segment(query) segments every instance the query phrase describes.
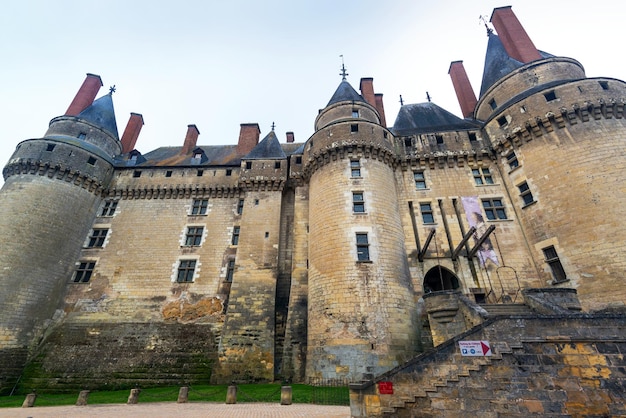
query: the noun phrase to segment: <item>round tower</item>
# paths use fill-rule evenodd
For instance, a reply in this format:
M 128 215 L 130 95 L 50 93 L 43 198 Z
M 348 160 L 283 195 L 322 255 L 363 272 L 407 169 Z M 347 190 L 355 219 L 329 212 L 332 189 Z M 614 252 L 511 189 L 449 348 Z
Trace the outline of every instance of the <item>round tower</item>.
M 535 261 L 548 285 L 575 287 L 586 310 L 600 308 L 612 304 L 624 304 L 626 292 L 621 282 L 626 269 L 624 254 L 626 250 L 626 201 L 624 168 L 626 164 L 624 104 L 626 100 L 626 82 L 605 78 L 586 78 L 582 64 L 570 58 L 556 57 L 536 49 L 519 24 L 509 7 L 494 10 L 492 20 L 498 35 L 489 32 L 489 42 L 481 95 L 476 108 L 476 118 L 485 121 L 485 130 L 505 169 L 503 178 L 516 204 L 516 212 L 524 227 Z
M 304 158 L 304 172 L 309 181 L 309 250 L 308 341 L 306 375 L 309 381 L 319 378 L 360 380 L 370 378 L 392 368 L 413 355 L 415 351 L 416 311 L 414 304 L 396 188 L 392 134 L 381 125 L 378 110 L 368 103 L 344 79 L 324 110 L 320 111 L 315 123 L 315 132 L 305 145 Z
M 113 174 L 113 157 L 121 152 L 110 93 L 93 102 L 102 83 L 99 76 L 89 74 L 66 115 L 52 119 L 44 138 L 25 140 L 19 144 L 3 171 L 5 182 L 0 192 L 0 230 L 4 232 L 0 238 L 0 321 L 0 369 L 7 380 L 23 367 L 28 351 L 36 345 L 47 327 L 54 318 L 66 283 L 70 281 L 80 252 L 102 198 L 102 190 L 108 186 Z

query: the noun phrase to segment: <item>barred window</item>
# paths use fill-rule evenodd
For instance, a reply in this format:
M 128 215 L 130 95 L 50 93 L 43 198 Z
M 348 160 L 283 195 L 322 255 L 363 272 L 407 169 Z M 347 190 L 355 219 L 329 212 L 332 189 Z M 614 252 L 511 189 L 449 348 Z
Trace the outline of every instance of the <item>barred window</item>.
M 193 282 L 196 264 L 196 260 L 180 260 L 177 273 L 177 282 L 180 283 Z
M 95 268 L 96 262 L 94 261 L 81 261 L 75 272 L 73 280 L 74 283 L 85 283 L 89 282 Z
M 87 247 L 91 248 L 98 247 L 102 247 L 105 241 L 108 232 L 108 228 L 94 228 L 90 234 L 88 243 Z
M 482 202 L 485 213 L 488 220 L 503 220 L 507 219 L 506 211 L 501 199 L 483 199 Z

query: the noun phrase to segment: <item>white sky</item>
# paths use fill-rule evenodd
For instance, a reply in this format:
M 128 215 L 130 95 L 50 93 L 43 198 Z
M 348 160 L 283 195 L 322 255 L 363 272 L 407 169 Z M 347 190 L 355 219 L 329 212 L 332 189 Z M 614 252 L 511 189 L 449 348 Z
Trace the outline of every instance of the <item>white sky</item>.
M 43 136 L 51 119 L 64 113 L 88 72 L 100 75 L 104 83 L 98 97 L 108 92 L 108 87 L 116 84 L 117 91 L 113 97 L 120 137 L 132 112 L 142 113 L 145 123 L 136 147 L 142 154 L 164 145 L 182 145 L 188 124 L 196 124 L 201 133 L 198 145 L 236 144 L 241 123 L 258 122 L 262 139 L 276 122 L 276 133 L 283 143 L 286 131 L 293 131 L 297 142 L 304 142 L 313 132 L 313 123 L 319 109 L 324 107 L 341 81 L 339 74 L 343 54 L 350 84 L 358 91 L 360 77 L 373 77 L 375 92 L 383 93 L 388 126 L 392 126 L 399 108 L 399 94 L 406 103 L 425 102 L 428 90 L 434 103 L 460 116 L 460 110 L 448 73 L 450 62 L 462 59 L 477 96 L 480 89 L 487 37 L 479 15 L 491 16 L 493 8 L 510 5 L 538 49 L 555 55 L 575 58 L 584 65 L 588 77 L 603 76 L 626 80 L 625 36 L 626 0 L 611 0 L 598 3 L 579 0 L 519 0 L 515 2 L 452 0 L 221 0 L 181 0 L 177 1 L 119 0 L 94 1 L 86 0 L 15 0 L 4 4 L 0 19 L 0 166 L 5 165 L 19 141 Z

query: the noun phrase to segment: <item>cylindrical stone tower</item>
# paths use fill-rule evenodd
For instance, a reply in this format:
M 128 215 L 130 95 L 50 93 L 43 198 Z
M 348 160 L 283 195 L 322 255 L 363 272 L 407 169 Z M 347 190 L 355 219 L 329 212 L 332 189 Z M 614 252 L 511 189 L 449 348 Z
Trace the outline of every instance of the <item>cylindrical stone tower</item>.
M 347 81 L 343 81 L 325 109 L 320 112 L 315 123 L 316 131 L 304 147 L 305 174 L 309 180 L 309 246 L 308 340 L 306 378 L 314 383 L 315 378 L 361 380 L 371 378 L 412 357 L 415 351 L 416 317 L 394 175 L 394 155 L 390 132 L 380 124 L 378 112 L 355 91 Z
M 102 190 L 108 186 L 113 174 L 113 157 L 121 152 L 111 98 L 109 94 L 92 102 L 101 84 L 99 76 L 88 74 L 87 79 L 77 95 L 76 105 L 68 109 L 69 114 L 53 119 L 44 137 L 20 142 L 3 172 L 5 182 L 0 192 L 0 230 L 4 232 L 0 237 L 0 387 L 11 384 L 12 377 L 19 376 L 30 350 L 35 347 L 46 328 L 54 318 L 66 283 L 70 281 L 82 246 L 101 201 Z

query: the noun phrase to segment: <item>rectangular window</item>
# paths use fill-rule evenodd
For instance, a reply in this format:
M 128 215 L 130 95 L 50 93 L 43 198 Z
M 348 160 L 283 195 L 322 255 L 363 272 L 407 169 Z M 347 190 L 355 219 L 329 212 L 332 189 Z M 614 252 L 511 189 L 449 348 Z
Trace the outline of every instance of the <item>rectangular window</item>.
M 238 200 L 237 209 L 237 214 L 240 215 L 243 213 L 244 205 L 244 199 L 240 199 Z
M 226 172 L 226 176 L 231 176 L 232 174 L 232 169 L 227 169 Z
M 79 133 L 78 138 L 79 139 L 83 140 L 86 139 L 86 133 L 81 133 L 83 132 Z
M 501 199 L 483 199 L 482 202 L 485 213 L 488 220 L 503 220 L 507 219 L 505 208 L 503 204 Z
M 55 144 L 47 144 L 46 151 L 53 151 L 55 147 Z
M 76 270 L 73 280 L 74 283 L 85 283 L 89 282 L 95 268 L 96 261 L 82 261 L 79 265 Z
M 274 168 L 276 169 L 280 169 L 281 167 L 281 162 L 277 161 L 274 164 Z
M 203 232 L 203 227 L 188 227 L 185 240 L 185 246 L 198 246 L 201 244 Z
M 361 177 L 361 169 L 360 160 L 351 160 L 350 163 L 351 173 L 351 177 Z
M 485 185 L 485 184 L 489 185 L 494 184 L 492 176 L 489 169 L 487 168 L 480 168 L 476 169 L 472 169 L 472 172 L 475 182 L 476 185 Z
M 193 282 L 196 264 L 196 260 L 180 260 L 177 272 L 177 283 L 184 283 Z
M 370 259 L 369 252 L 369 248 L 368 233 L 356 233 L 356 238 L 357 260 L 360 261 L 369 261 Z
M 363 192 L 353 192 L 353 212 L 356 213 L 364 213 L 365 211 L 364 198 Z
M 118 204 L 118 200 L 107 200 L 105 202 L 102 210 L 100 216 L 113 216 L 116 210 Z
M 135 178 L 139 178 L 141 175 L 141 171 L 137 170 L 136 169 L 133 173 L 133 177 Z
M 497 104 L 495 100 L 496 99 L 491 99 L 489 102 L 490 108 L 491 106 L 492 110 L 495 110 L 497 108 Z
M 246 169 L 248 169 L 248 170 L 252 168 L 252 163 L 251 161 L 247 161 L 246 164 Z
M 422 190 L 427 188 L 426 185 L 424 172 L 422 171 L 416 171 L 412 174 L 414 174 L 414 180 L 416 188 L 417 189 L 422 189 Z
M 608 90 L 609 88 L 609 86 L 608 81 L 599 81 L 599 83 L 601 86 L 603 90 Z
M 510 153 L 506 155 L 507 162 L 511 170 L 519 166 L 519 162 L 515 152 L 513 151 L 510 152 Z
M 231 282 L 233 281 L 234 272 L 235 268 L 235 260 L 229 260 L 227 266 L 225 281 L 230 283 Z
M 192 205 L 191 215 L 204 215 L 207 213 L 208 203 L 208 199 L 194 199 Z
M 240 226 L 234 226 L 233 229 L 232 237 L 231 242 L 232 245 L 238 245 L 239 238 L 240 232 Z
M 353 118 L 357 118 L 359 117 L 359 113 L 358 110 L 352 110 L 352 116 Z
M 351 127 L 351 132 L 354 133 L 358 132 L 358 124 L 352 124 Z
M 434 224 L 434 216 L 431 204 L 429 203 L 420 203 L 420 210 L 424 224 Z
M 498 117 L 497 122 L 500 127 L 504 127 L 508 122 L 506 117 L 504 116 L 503 116 L 499 118 Z
M 203 176 L 203 170 L 197 170 L 197 176 L 199 177 Z
M 302 158 L 301 156 L 297 156 L 296 159 L 296 164 L 302 164 Z
M 102 247 L 106 238 L 109 229 L 103 228 L 98 229 L 93 229 L 89 239 L 87 247 L 91 248 L 98 247 L 98 248 Z
M 444 142 L 443 136 L 441 135 L 437 135 L 435 136 L 436 138 L 436 143 L 439 144 L 443 144 Z
M 520 192 L 520 197 L 522 198 L 524 205 L 529 205 L 529 204 L 534 202 L 534 198 L 531 192 L 527 183 L 528 182 L 524 182 L 518 186 L 518 188 Z
M 551 269 L 552 275 L 555 283 L 566 281 L 567 279 L 565 272 L 554 246 L 550 246 L 542 250 L 544 254 L 545 260 L 548 264 Z
M 167 170 L 165 174 L 165 177 L 170 177 L 172 176 L 172 172 L 171 170 Z
M 544 96 L 547 102 L 549 102 L 557 99 L 557 97 L 554 91 L 551 91 L 544 93 Z
M 95 165 L 97 160 L 93 157 L 89 157 L 87 162 L 88 164 L 93 166 Z
M 477 137 L 476 133 L 471 132 L 467 135 L 469 136 L 469 140 L 470 142 L 474 142 L 477 141 Z

